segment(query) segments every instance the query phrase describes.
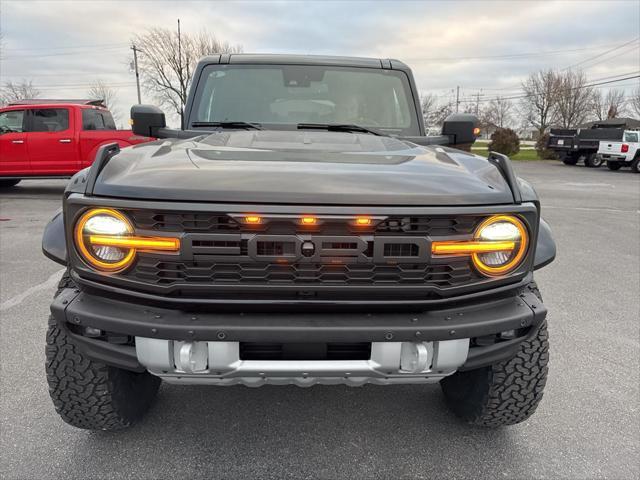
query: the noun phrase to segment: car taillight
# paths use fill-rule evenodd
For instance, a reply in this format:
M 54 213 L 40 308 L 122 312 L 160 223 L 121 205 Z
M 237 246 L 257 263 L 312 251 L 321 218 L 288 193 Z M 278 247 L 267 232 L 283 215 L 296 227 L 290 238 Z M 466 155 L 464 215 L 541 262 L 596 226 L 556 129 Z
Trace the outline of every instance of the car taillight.
M 625 144 L 622 144 L 621 149 L 621 153 L 625 153 L 629 151 L 629 145 Z

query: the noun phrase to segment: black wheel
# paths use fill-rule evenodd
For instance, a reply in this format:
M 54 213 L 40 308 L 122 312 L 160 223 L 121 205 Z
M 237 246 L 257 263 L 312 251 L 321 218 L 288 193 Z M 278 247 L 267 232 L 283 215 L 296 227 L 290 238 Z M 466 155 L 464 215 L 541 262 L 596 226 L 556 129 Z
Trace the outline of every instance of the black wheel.
M 161 379 L 146 372 L 138 373 L 111 367 L 88 358 L 70 341 L 66 330 L 58 326 L 54 319 L 50 316 L 48 325 L 46 355 L 46 373 L 49 386 L 49 392 L 57 412 L 64 421 L 75 427 L 96 430 L 115 430 L 128 427 L 141 418 L 149 408 L 156 395 Z M 66 272 L 59 284 L 57 295 L 62 289 L 75 286 Z
M 631 170 L 636 173 L 640 173 L 640 155 L 637 155 L 636 157 L 631 164 Z
M 578 157 L 567 155 L 562 160 L 564 164 L 569 165 L 576 165 L 578 162 Z
M 585 166 L 589 167 L 590 168 L 596 168 L 600 167 L 603 163 L 603 159 L 595 153 L 593 153 L 586 156 L 584 163 L 585 161 Z
M 622 166 L 623 165 L 618 162 L 607 161 L 607 166 L 609 170 L 615 171 L 619 170 Z
M 0 182 L 0 188 L 9 188 L 14 186 L 18 184 L 21 180 L 22 179 L 1 179 Z
M 522 343 L 517 354 L 510 359 L 480 369 L 458 372 L 440 381 L 448 407 L 458 416 L 473 425 L 488 427 L 498 427 L 515 424 L 524 421 L 534 413 L 542 398 L 547 377 L 549 353 L 547 326 L 545 322 L 539 329 L 535 337 Z M 537 292 L 537 287 L 533 286 L 528 287 Z

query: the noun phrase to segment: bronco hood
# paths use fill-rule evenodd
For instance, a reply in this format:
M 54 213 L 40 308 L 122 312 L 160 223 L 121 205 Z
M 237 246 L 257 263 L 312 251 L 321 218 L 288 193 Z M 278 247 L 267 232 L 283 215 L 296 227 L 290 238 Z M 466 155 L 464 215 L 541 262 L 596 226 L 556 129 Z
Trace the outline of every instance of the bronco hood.
M 161 140 L 124 149 L 110 160 L 100 174 L 94 188 L 94 195 L 155 200 L 240 203 L 413 206 L 448 205 L 480 205 L 513 203 L 512 193 L 498 170 L 484 158 L 442 146 L 424 147 L 392 137 L 337 132 L 297 131 L 236 131 L 209 134 L 187 140 Z

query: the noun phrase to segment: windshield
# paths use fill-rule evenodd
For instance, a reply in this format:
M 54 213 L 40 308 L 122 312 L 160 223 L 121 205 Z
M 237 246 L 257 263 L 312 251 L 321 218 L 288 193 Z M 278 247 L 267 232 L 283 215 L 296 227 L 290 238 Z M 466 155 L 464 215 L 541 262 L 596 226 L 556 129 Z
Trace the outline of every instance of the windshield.
M 261 124 L 265 129 L 292 128 L 301 123 L 340 124 L 352 124 L 375 128 L 389 134 L 419 135 L 415 107 L 406 74 L 400 71 L 366 68 L 315 66 L 231 65 L 212 65 L 204 69 L 203 78 L 199 83 L 190 123 L 203 122 L 252 122 Z

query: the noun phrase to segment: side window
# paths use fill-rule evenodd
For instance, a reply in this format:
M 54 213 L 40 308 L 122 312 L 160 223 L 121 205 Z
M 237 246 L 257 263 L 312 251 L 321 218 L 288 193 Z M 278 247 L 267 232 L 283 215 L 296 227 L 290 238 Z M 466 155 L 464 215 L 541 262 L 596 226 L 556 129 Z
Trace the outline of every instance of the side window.
M 67 130 L 69 127 L 69 111 L 66 109 L 35 109 L 31 111 L 31 123 L 29 131 L 34 132 L 57 132 Z
M 638 132 L 626 132 L 625 135 L 625 140 L 626 142 L 630 142 L 637 143 L 639 135 Z
M 83 130 L 100 130 L 104 129 L 103 121 L 101 117 L 96 110 L 90 109 L 83 109 L 82 112 L 83 126 Z
M 115 124 L 115 122 L 110 112 L 106 111 L 100 111 L 100 113 L 99 113 L 102 118 L 103 126 L 104 124 L 104 129 L 109 130 L 116 130 L 117 128 Z
M 115 123 L 110 113 L 106 111 L 101 111 L 93 109 L 82 109 L 83 126 L 83 130 L 116 130 Z
M 24 114 L 24 110 L 13 110 L 0 113 L 0 134 L 7 133 L 23 132 L 24 130 L 23 126 Z

